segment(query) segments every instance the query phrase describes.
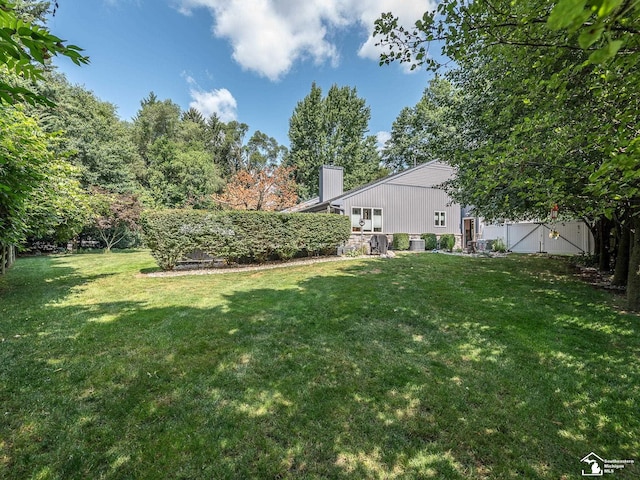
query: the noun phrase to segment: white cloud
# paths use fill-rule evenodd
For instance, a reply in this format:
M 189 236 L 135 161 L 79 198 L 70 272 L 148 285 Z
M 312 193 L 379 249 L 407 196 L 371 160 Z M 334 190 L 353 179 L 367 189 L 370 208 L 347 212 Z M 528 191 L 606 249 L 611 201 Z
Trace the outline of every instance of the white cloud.
M 377 147 L 379 151 L 383 149 L 386 142 L 391 139 L 391 135 L 390 132 L 386 131 L 380 131 L 376 133 Z
M 183 71 L 181 75 L 189 85 L 191 85 L 195 87 L 197 87 L 197 83 L 195 79 L 185 71 Z
M 194 100 L 188 105 L 196 109 L 206 117 L 208 117 L 215 113 L 224 122 L 228 122 L 237 119 L 237 103 L 230 91 L 224 88 L 220 89 L 215 89 L 207 92 L 193 88 L 190 91 L 191 98 Z
M 362 57 L 378 61 L 383 48 L 375 45 L 380 39 L 373 37 L 373 28 L 375 20 L 380 17 L 381 13 L 391 12 L 398 17 L 399 24 L 409 29 L 415 25 L 416 20 L 421 19 L 425 11 L 435 9 L 436 5 L 434 0 L 407 1 L 389 0 L 368 0 L 361 3 L 364 7 L 360 13 L 360 21 L 363 26 L 368 26 L 368 31 L 369 35 L 366 41 L 362 45 L 358 53 Z
M 401 23 L 410 26 L 427 10 L 434 8 L 434 0 L 214 0 L 179 0 L 178 11 L 189 16 L 195 8 L 207 8 L 214 17 L 213 32 L 216 37 L 228 39 L 233 49 L 233 57 L 243 68 L 253 71 L 274 81 L 278 80 L 290 70 L 295 62 L 304 59 L 310 59 L 317 63 L 329 62 L 335 65 L 339 62 L 338 50 L 330 40 L 329 34 L 337 29 L 356 28 L 369 36 L 357 53 L 362 57 L 377 60 L 380 52 L 372 36 L 375 21 L 382 13 L 390 11 L 399 16 Z

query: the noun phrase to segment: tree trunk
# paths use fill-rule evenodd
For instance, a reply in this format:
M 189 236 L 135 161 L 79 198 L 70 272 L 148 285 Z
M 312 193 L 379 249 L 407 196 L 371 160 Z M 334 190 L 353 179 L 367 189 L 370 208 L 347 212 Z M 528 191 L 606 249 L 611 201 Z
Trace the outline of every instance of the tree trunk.
M 598 221 L 598 226 L 597 231 L 598 235 L 596 241 L 598 260 L 598 269 L 602 272 L 606 272 L 610 271 L 610 263 L 611 259 L 610 252 L 610 238 L 612 225 L 611 221 L 603 216 Z
M 630 257 L 631 239 L 631 228 L 629 224 L 630 219 L 627 219 L 619 224 L 619 238 L 615 266 L 614 275 L 611 283 L 616 286 L 626 286 L 628 279 Z
M 594 241 L 594 250 L 593 248 L 594 256 L 593 261 L 595 266 L 599 264 L 601 246 L 600 225 L 600 219 L 597 219 L 594 223 L 592 230 Z
M 631 247 L 628 271 L 627 292 L 627 296 L 628 308 L 633 311 L 640 311 L 640 211 L 632 218 L 631 241 Z

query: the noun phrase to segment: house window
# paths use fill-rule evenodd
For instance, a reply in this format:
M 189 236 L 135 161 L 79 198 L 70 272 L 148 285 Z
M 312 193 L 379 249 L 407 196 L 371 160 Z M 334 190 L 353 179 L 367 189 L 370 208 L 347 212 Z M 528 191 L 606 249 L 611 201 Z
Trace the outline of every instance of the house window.
M 434 212 L 434 225 L 437 227 L 445 227 L 446 225 L 446 215 L 444 211 L 438 211 Z
M 362 232 L 382 232 L 383 226 L 383 209 L 376 208 L 352 207 L 351 212 L 351 226 L 353 232 L 360 232 L 362 227 Z M 362 220 L 365 225 L 359 225 Z

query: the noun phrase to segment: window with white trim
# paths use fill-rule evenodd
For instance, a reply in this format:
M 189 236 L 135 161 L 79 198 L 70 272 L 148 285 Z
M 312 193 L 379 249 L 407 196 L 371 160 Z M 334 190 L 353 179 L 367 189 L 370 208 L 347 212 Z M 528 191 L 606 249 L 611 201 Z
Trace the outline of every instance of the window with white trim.
M 445 227 L 446 225 L 446 213 L 443 211 L 435 211 L 434 214 L 434 225 L 437 227 Z
M 383 210 L 380 208 L 356 207 L 352 207 L 351 212 L 351 222 L 352 232 L 383 232 Z

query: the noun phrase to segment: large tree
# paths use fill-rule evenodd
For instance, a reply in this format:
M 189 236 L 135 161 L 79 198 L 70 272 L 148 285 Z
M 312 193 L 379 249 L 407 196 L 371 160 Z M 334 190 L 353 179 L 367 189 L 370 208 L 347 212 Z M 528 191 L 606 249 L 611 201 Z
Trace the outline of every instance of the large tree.
M 158 139 L 175 140 L 178 134 L 181 111 L 180 107 L 169 99 L 163 100 L 159 100 L 153 91 L 149 95 L 140 102 L 141 106 L 134 120 L 134 141 L 138 149 L 139 153 L 146 162 L 150 163 L 148 156 L 148 151 Z
M 391 137 L 385 144 L 382 153 L 383 164 L 393 171 L 399 171 L 418 164 L 441 158 L 451 146 L 451 137 L 456 134 L 454 118 L 462 106 L 459 100 L 457 91 L 450 82 L 441 77 L 436 77 L 430 83 L 419 102 L 413 107 L 404 107 L 392 125 Z
M 82 192 L 74 177 L 73 168 L 63 159 L 57 156 L 52 146 L 57 140 L 56 136 L 43 131 L 34 119 L 26 116 L 21 109 L 7 106 L 0 106 L 0 245 L 18 245 L 29 235 L 52 234 L 66 238 L 69 232 L 75 232 L 78 227 L 78 219 L 81 218 Z
M 93 219 L 93 225 L 97 231 L 98 235 L 105 245 L 105 253 L 109 253 L 115 246 L 129 235 L 138 231 L 142 207 L 135 195 L 114 193 L 98 188 L 93 188 L 91 194 L 91 200 Z
M 36 90 L 36 83 L 41 81 L 52 56 L 65 55 L 78 65 L 88 62 L 88 58 L 82 55 L 79 47 L 65 44 L 63 40 L 50 33 L 43 23 L 49 4 L 45 2 L 20 1 L 16 2 L 0 1 L 0 245 L 19 244 L 27 234 L 59 227 L 66 220 L 70 219 L 72 215 L 66 215 L 63 208 L 55 208 L 67 193 L 72 200 L 78 190 L 74 179 L 67 175 L 71 167 L 53 151 L 54 136 L 44 131 L 33 118 L 28 117 L 18 104 L 25 103 L 53 106 L 52 101 L 47 96 Z
M 118 192 L 132 192 L 138 190 L 136 176 L 143 168 L 143 163 L 134 143 L 131 125 L 119 119 L 114 105 L 100 100 L 91 92 L 82 86 L 69 84 L 64 76 L 57 74 L 47 74 L 39 88 L 40 92 L 55 102 L 56 106 L 52 108 L 40 107 L 33 109 L 33 115 L 39 119 L 39 123 L 49 132 L 62 132 L 62 137 L 56 148 L 59 153 L 68 152 L 70 161 L 81 169 L 81 181 L 84 187 L 96 186 Z
M 262 168 L 244 169 L 236 173 L 227 184 L 221 194 L 215 196 L 215 200 L 225 207 L 239 210 L 278 211 L 290 207 L 297 203 L 296 185 L 292 177 L 292 168 L 275 165 L 267 165 Z
M 160 100 L 152 91 L 148 96 L 141 101 L 141 107 L 133 122 L 134 141 L 144 165 L 137 170 L 139 181 L 149 194 L 150 202 L 158 206 L 174 208 L 185 207 L 205 208 L 213 206 L 211 196 L 222 188 L 224 182 L 221 177 L 222 167 L 216 160 L 216 143 L 208 125 L 197 111 L 192 109 L 182 113 L 180 107 L 170 100 Z
M 27 227 L 26 234 L 30 239 L 42 239 L 58 243 L 65 243 L 75 238 L 91 220 L 91 210 L 88 192 L 83 189 L 79 180 L 80 174 L 79 169 L 64 159 L 58 157 L 46 165 L 45 179 L 34 188 L 26 199 L 24 213 Z
M 34 188 L 44 180 L 43 167 L 47 162 L 52 160 L 53 156 L 48 147 L 48 140 L 34 120 L 27 117 L 20 111 L 11 107 L 0 106 L 0 244 L 6 245 L 19 243 L 23 239 L 27 227 L 24 221 L 25 201 Z
M 448 76 L 462 92 L 464 115 L 457 125 L 461 140 L 449 157 L 458 170 L 458 176 L 451 186 L 451 193 L 461 201 L 475 205 L 480 213 L 490 218 L 544 217 L 554 202 L 573 216 L 582 216 L 596 225 L 611 221 L 620 225 L 635 223 L 640 227 L 638 124 L 639 101 L 635 93 L 640 80 L 637 68 L 640 45 L 638 26 L 640 5 L 636 2 L 598 0 L 583 2 L 562 0 L 554 4 L 544 1 L 523 2 L 446 0 L 440 3 L 437 12 L 427 12 L 413 30 L 402 30 L 393 15 L 385 15 L 376 24 L 383 43 L 393 48 L 381 61 L 401 60 L 438 69 L 440 61 L 427 49 L 432 41 L 442 40 L 442 54 L 454 60 L 457 66 Z M 628 290 L 629 306 L 640 309 L 639 250 L 634 247 L 629 265 Z M 600 248 L 601 260 L 606 260 L 606 248 Z M 605 245 L 607 228 L 599 243 Z
M 297 104 L 289 122 L 290 151 L 285 164 L 294 167 L 296 180 L 300 188 L 300 195 L 305 198 L 317 195 L 319 190 L 319 168 L 323 165 L 334 165 L 344 167 L 344 187 L 350 189 L 380 177 L 382 173 L 374 136 L 367 135 L 370 116 L 370 110 L 364 99 L 359 98 L 355 88 L 332 86 L 325 97 L 322 96 L 322 89 L 313 83 L 309 94 Z
M 212 116 L 209 123 L 209 127 L 211 135 L 211 142 L 210 147 L 213 153 L 215 162 L 219 165 L 224 176 L 228 178 L 246 167 L 244 152 L 244 139 L 249 129 L 247 124 L 233 120 L 227 123 L 222 122 L 217 116 Z
M 273 166 L 281 164 L 288 151 L 286 147 L 279 145 L 276 139 L 265 134 L 260 131 L 255 131 L 244 147 L 245 162 L 245 168 L 250 169 L 260 169 L 269 166 Z

